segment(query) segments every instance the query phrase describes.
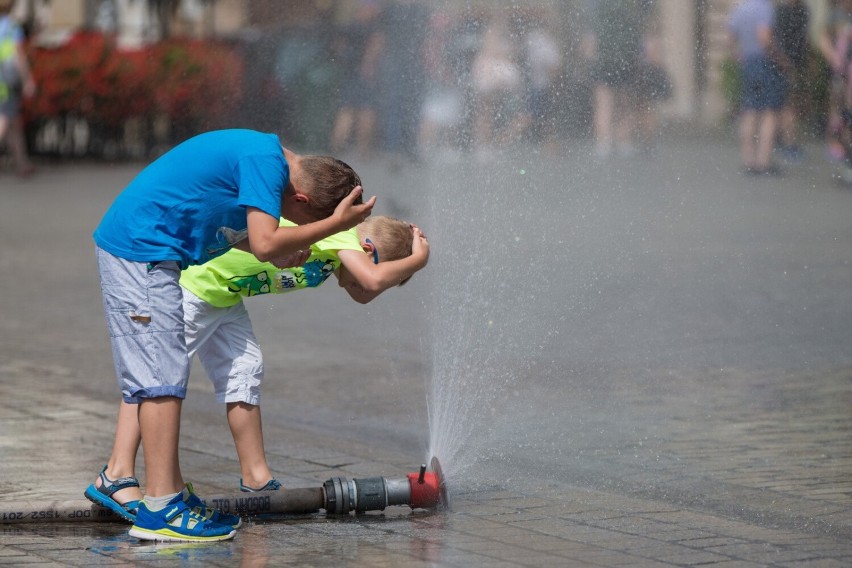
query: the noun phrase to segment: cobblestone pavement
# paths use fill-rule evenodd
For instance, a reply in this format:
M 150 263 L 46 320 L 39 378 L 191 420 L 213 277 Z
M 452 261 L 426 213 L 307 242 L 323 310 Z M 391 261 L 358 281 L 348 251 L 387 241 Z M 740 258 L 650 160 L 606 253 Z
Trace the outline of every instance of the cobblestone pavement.
M 388 175 L 380 163 L 357 168 L 385 200 L 388 213 L 415 217 L 434 244 L 429 274 L 367 307 L 351 305 L 330 283 L 302 300 L 262 298 L 248 302 L 260 338 L 285 338 L 287 349 L 265 348 L 269 376 L 264 389 L 264 429 L 271 466 L 287 487 L 316 487 L 332 476 L 398 478 L 415 469 L 429 456 L 427 404 L 435 411 L 437 397 L 471 399 L 456 411 L 468 418 L 450 434 L 458 452 L 445 464 L 452 505 L 450 512 L 398 508 L 341 518 L 320 514 L 250 519 L 233 541 L 211 545 L 151 545 L 129 538 L 126 524 L 79 521 L 0 523 L 0 565 L 421 566 L 581 566 L 844 567 L 852 565 L 852 348 L 852 190 L 835 185 L 813 149 L 809 162 L 778 180 L 753 180 L 735 174 L 736 151 L 711 141 L 690 140 L 664 147 L 656 167 L 567 163 L 546 170 L 526 160 L 524 177 L 508 177 L 495 165 L 484 181 L 527 196 L 515 213 L 529 233 L 513 229 L 499 256 L 478 251 L 478 269 L 464 268 L 473 277 L 516 269 L 543 249 L 557 261 L 539 267 L 553 287 L 527 286 L 528 296 L 483 279 L 476 292 L 522 312 L 501 312 L 471 295 L 465 300 L 440 287 L 448 306 L 466 314 L 465 301 L 489 321 L 482 326 L 435 324 L 446 316 L 432 292 L 460 261 L 446 250 L 496 245 L 491 232 L 458 240 L 465 229 L 439 223 L 446 195 L 435 187 L 436 174 L 413 168 Z M 140 169 L 137 165 L 51 164 L 26 183 L 0 172 L 0 279 L 0 510 L 9 511 L 21 502 L 80 499 L 108 455 L 117 400 L 92 254 L 91 231 L 115 193 Z M 202 495 L 234 493 L 239 471 L 227 427 L 202 372 L 195 368 L 184 410 L 181 453 L 183 471 Z M 528 204 L 564 206 L 567 257 L 531 238 L 539 218 L 525 211 Z M 465 390 L 434 388 L 447 375 L 458 375 Z M 630 236 L 629 245 L 605 236 L 616 232 L 603 221 L 619 226 Z M 554 197 L 563 183 L 588 192 Z M 419 183 L 427 184 L 431 195 L 405 195 Z M 577 251 L 591 251 L 602 260 L 597 265 Z M 493 199 L 506 206 L 509 194 L 497 193 Z M 463 288 L 468 274 L 453 273 Z

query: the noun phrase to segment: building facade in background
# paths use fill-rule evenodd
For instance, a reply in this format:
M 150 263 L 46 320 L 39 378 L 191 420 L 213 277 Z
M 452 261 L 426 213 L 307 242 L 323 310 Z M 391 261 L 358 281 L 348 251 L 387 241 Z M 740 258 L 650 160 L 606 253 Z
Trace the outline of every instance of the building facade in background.
M 47 45 L 60 43 L 76 30 L 84 28 L 114 33 L 120 46 L 134 48 L 172 36 L 207 38 L 233 37 L 254 30 L 273 29 L 287 25 L 325 21 L 344 22 L 353 16 L 360 0 L 18 0 L 14 13 L 32 32 L 35 41 Z M 712 126 L 719 123 L 728 110 L 723 91 L 722 63 L 728 55 L 726 24 L 728 15 L 738 0 L 657 0 L 666 66 L 674 86 L 672 96 L 660 109 L 666 121 Z M 537 4 L 558 22 L 569 65 L 581 33 L 585 0 L 532 0 L 529 4 Z M 431 8 L 440 7 L 449 13 L 462 14 L 473 9 L 498 11 L 504 8 L 503 0 L 446 0 L 442 2 L 419 0 Z M 831 0 L 809 0 L 813 37 L 817 35 L 827 16 Z M 389 3 L 417 0 L 385 0 Z

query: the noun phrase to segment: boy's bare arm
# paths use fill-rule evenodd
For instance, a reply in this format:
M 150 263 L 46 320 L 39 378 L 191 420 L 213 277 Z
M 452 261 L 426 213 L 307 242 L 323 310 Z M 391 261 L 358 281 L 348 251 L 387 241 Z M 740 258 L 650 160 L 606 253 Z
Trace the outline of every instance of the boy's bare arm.
M 310 245 L 329 236 L 353 227 L 368 217 L 375 203 L 375 196 L 359 206 L 353 203 L 362 190 L 358 187 L 342 200 L 331 216 L 314 222 L 292 227 L 279 227 L 279 219 L 253 207 L 247 208 L 248 243 L 242 242 L 236 247 L 250 252 L 260 261 L 269 262 L 308 249 Z
M 389 288 L 396 286 L 427 265 L 430 250 L 428 241 L 419 228 L 413 226 L 414 236 L 412 247 L 412 254 L 406 258 L 374 264 L 370 256 L 360 251 L 350 250 L 341 250 L 338 254 L 344 269 L 349 273 L 355 286 L 346 286 L 347 291 L 353 299 L 361 303 L 367 303 Z

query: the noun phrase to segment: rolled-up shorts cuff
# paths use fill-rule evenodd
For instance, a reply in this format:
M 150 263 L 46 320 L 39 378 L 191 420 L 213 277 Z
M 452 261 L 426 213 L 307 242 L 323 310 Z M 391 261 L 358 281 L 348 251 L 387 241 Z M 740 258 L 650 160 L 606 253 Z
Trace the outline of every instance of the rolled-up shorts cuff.
M 187 389 L 185 388 L 170 386 L 155 388 L 149 388 L 136 391 L 130 396 L 123 396 L 124 403 L 133 404 L 138 404 L 147 399 L 165 397 L 173 397 L 181 399 L 186 398 Z
M 234 385 L 235 380 L 232 378 L 228 383 L 229 392 L 223 393 L 217 393 L 217 400 L 221 403 L 236 403 L 240 402 L 256 406 L 260 405 L 261 393 L 259 385 L 255 386 L 245 383 Z M 247 382 L 252 381 L 249 378 Z

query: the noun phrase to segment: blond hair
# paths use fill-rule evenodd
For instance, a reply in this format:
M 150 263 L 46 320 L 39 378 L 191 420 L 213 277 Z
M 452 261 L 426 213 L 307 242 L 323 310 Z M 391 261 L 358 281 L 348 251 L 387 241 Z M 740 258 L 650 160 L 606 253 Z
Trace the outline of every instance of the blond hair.
M 361 240 L 369 238 L 378 249 L 380 261 L 391 261 L 409 257 L 412 253 L 413 242 L 414 236 L 412 227 L 409 223 L 387 216 L 371 216 L 357 226 L 358 235 Z M 410 277 L 400 282 L 400 286 L 406 283 Z
M 305 193 L 309 198 L 311 208 L 318 218 L 324 218 L 330 216 L 340 202 L 344 198 L 357 186 L 361 185 L 361 179 L 349 165 L 338 159 L 328 156 L 308 155 L 302 157 L 300 161 L 301 172 L 299 182 Z M 359 205 L 363 201 L 360 195 L 354 202 Z

